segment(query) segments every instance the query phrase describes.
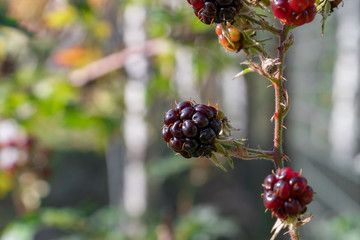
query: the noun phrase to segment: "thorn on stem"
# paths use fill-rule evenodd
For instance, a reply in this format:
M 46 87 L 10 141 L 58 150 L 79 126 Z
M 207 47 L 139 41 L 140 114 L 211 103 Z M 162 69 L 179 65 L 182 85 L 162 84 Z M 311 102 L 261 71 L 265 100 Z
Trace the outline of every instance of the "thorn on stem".
M 278 112 L 275 112 L 271 118 L 270 120 L 272 123 L 274 119 L 277 118 L 278 118 Z

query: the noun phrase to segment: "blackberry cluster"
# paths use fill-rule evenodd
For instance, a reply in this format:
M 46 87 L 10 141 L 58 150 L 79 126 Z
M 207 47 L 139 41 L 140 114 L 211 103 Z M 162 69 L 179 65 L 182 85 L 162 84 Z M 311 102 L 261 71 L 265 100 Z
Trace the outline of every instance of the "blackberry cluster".
M 316 12 L 315 0 L 272 0 L 271 4 L 274 15 L 286 24 L 291 25 L 299 26 L 311 22 L 315 18 Z
M 267 209 L 272 210 L 273 215 L 278 218 L 285 219 L 289 216 L 295 216 L 306 212 L 306 205 L 312 201 L 313 197 L 313 190 L 311 186 L 307 185 L 307 180 L 298 173 L 294 172 L 291 168 L 282 168 L 277 171 L 276 174 L 271 174 L 266 177 L 263 184 L 264 190 L 264 194 L 262 195 L 264 204 Z
M 162 137 L 170 146 L 175 152 L 180 153 L 184 158 L 198 157 L 202 156 L 209 157 L 212 151 L 216 150 L 214 144 L 222 129 L 222 122 L 218 115 L 218 111 L 215 107 L 202 104 L 195 104 L 189 101 L 185 101 L 177 104 L 175 108 L 170 109 L 165 115 L 164 120 L 164 125 L 162 129 Z
M 216 34 L 218 35 L 218 39 L 219 43 L 227 49 L 231 51 L 236 52 L 240 51 L 243 47 L 243 40 L 244 38 L 242 33 L 237 29 L 230 24 L 228 22 L 227 27 L 227 33 L 224 32 L 221 24 L 217 24 L 216 29 Z
M 241 0 L 188 0 L 188 3 L 193 6 L 194 12 L 197 17 L 205 24 L 219 23 L 227 21 L 232 21 L 241 8 L 242 6 Z

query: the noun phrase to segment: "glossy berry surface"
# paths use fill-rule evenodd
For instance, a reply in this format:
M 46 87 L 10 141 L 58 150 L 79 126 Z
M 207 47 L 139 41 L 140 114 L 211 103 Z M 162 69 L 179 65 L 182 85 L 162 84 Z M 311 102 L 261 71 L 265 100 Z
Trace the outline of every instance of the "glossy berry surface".
M 276 195 L 273 191 L 267 191 L 264 196 L 263 201 L 266 208 L 272 210 L 277 210 L 281 207 L 282 203 L 281 201 Z
M 302 207 L 300 203 L 296 198 L 293 198 L 288 201 L 285 201 L 284 204 L 284 208 L 286 212 L 290 215 L 296 215 L 301 212 L 299 211 L 303 208 Z
M 307 185 L 307 181 L 304 177 L 298 176 L 296 176 L 291 179 L 290 179 L 289 183 L 291 191 L 294 196 L 301 195 L 304 191 Z
M 301 12 L 305 10 L 309 5 L 309 0 L 288 0 L 289 5 L 292 10 L 292 11 L 297 12 Z
M 204 114 L 200 112 L 196 112 L 192 117 L 192 121 L 197 124 L 200 128 L 204 128 L 205 127 L 209 124 L 209 120 Z
M 311 186 L 307 186 L 304 190 L 302 194 L 299 199 L 299 200 L 302 205 L 306 205 L 310 203 L 312 201 L 313 197 L 313 190 Z
M 204 1 L 202 0 L 189 0 L 188 2 L 194 7 L 200 9 L 198 8 L 202 8 L 204 5 Z
M 296 176 L 296 174 L 293 170 L 293 169 L 286 167 L 279 169 L 276 173 L 276 179 L 281 180 L 289 181 L 292 178 Z
M 278 18 L 284 23 L 290 25 L 300 26 L 306 23 L 312 22 L 314 20 L 316 13 L 316 9 L 315 2 L 317 1 L 311 0 L 272 0 L 271 5 L 274 15 Z
M 316 6 L 314 5 L 310 5 L 312 6 L 309 6 L 306 10 L 308 14 L 308 16 L 307 23 L 312 22 L 314 19 L 316 15 Z
M 169 126 L 165 125 L 164 127 L 163 125 L 162 132 L 162 136 L 164 140 L 164 141 L 169 142 L 172 137 L 172 134 L 171 134 Z
M 236 15 L 240 10 L 242 6 L 242 0 L 188 0 L 188 3 L 193 6 L 195 15 L 199 18 L 200 21 L 204 23 L 209 25 L 213 23 L 219 23 L 228 21 L 232 21 Z
M 277 179 L 275 175 L 273 174 L 268 175 L 265 179 L 264 182 L 264 184 L 263 185 L 265 190 L 273 190 L 274 184 L 276 183 Z
M 162 137 L 174 151 L 186 158 L 203 156 L 206 157 L 210 156 L 215 149 L 214 144 L 222 129 L 222 122 L 218 115 L 218 111 L 216 107 L 200 104 L 193 103 L 189 101 L 179 102 L 174 108 L 167 111 L 164 118 L 164 125 L 162 129 Z
M 243 47 L 243 41 L 244 37 L 242 33 L 237 29 L 230 24 L 226 24 L 226 31 L 224 31 L 222 25 L 218 24 L 215 30 L 215 31 L 218 36 L 218 40 L 220 44 L 221 45 L 227 49 L 231 51 L 236 52 L 240 51 Z
M 264 204 L 266 208 L 272 211 L 272 215 L 278 218 L 285 219 L 290 216 L 296 216 L 305 213 L 307 208 L 306 207 L 313 199 L 313 190 L 311 186 L 307 185 L 307 180 L 300 174 L 295 172 L 290 168 L 283 168 L 274 173 L 269 175 L 265 177 L 263 185 L 264 191 L 263 196 L 262 194 Z
M 283 200 L 287 200 L 290 196 L 291 194 L 290 190 L 290 186 L 287 182 L 283 180 L 279 180 L 279 181 L 275 183 L 274 187 L 274 191 L 277 197 Z
M 164 119 L 164 123 L 167 125 L 173 124 L 179 117 L 179 116 L 178 112 L 173 109 L 170 109 L 165 115 Z
M 292 12 L 287 0 L 275 0 L 273 1 L 272 1 L 271 5 L 273 12 L 276 17 L 281 19 L 285 19 L 289 17 L 290 17 Z

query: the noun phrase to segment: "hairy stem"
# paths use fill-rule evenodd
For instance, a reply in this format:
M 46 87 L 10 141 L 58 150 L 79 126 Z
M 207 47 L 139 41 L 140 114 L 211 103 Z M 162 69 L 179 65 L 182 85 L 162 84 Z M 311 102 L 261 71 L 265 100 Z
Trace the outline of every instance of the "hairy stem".
M 241 148 L 237 150 L 231 152 L 231 156 L 236 158 L 240 158 L 244 160 L 264 159 L 267 160 L 273 160 L 271 151 L 263 151 L 259 149 L 243 148 Z
M 289 30 L 285 24 L 279 34 L 279 39 L 278 56 L 280 63 L 278 72 L 276 76 L 277 81 L 274 83 L 275 97 L 275 107 L 274 122 L 275 126 L 274 131 L 274 138 L 273 157 L 275 168 L 282 168 L 283 166 L 282 158 L 283 154 L 282 143 L 282 138 L 283 138 L 282 134 L 284 126 L 283 124 L 288 108 L 286 103 L 285 105 L 285 98 L 287 98 L 286 90 L 284 81 L 282 75 L 283 74 L 285 55 L 286 49 L 284 45 L 285 41 L 286 41 Z
M 289 234 L 291 238 L 291 240 L 299 240 L 299 233 L 297 225 L 296 227 L 295 224 L 291 224 L 289 227 Z

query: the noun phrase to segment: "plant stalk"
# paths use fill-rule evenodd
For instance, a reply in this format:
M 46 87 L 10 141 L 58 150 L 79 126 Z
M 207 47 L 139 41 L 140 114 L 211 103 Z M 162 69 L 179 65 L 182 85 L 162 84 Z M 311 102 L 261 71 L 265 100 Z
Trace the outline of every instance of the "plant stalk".
M 282 76 L 284 68 L 284 64 L 286 48 L 285 48 L 284 44 L 287 38 L 289 30 L 287 26 L 288 25 L 284 25 L 282 29 L 279 33 L 279 39 L 278 56 L 280 63 L 278 71 L 276 75 L 276 82 L 274 83 L 275 97 L 275 103 L 274 126 L 275 124 L 274 131 L 274 137 L 273 158 L 276 170 L 283 167 L 283 162 L 282 158 L 283 154 L 283 149 L 282 144 L 283 134 L 282 136 L 284 126 L 283 124 L 288 108 L 284 103 L 286 92 L 285 84 Z
M 291 240 L 299 240 L 299 233 L 297 225 L 296 227 L 295 224 L 291 224 L 289 227 L 289 232 L 288 232 L 291 238 Z

